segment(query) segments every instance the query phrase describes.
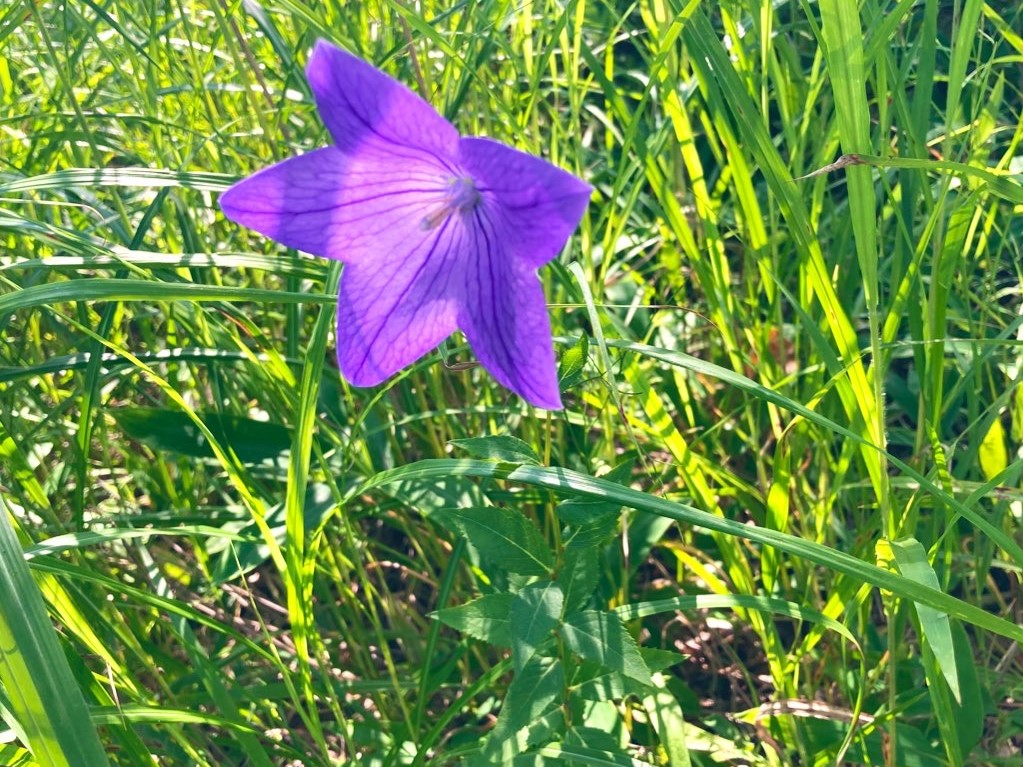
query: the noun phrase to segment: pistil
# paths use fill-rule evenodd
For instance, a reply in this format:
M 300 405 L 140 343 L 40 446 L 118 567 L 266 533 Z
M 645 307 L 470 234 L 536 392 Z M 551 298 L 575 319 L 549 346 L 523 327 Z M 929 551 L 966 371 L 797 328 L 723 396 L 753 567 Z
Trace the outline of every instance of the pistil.
M 422 220 L 420 226 L 424 230 L 432 230 L 441 224 L 447 217 L 456 212 L 465 213 L 472 211 L 480 202 L 480 195 L 472 179 L 467 177 L 460 177 L 452 180 L 440 207 L 425 216 Z

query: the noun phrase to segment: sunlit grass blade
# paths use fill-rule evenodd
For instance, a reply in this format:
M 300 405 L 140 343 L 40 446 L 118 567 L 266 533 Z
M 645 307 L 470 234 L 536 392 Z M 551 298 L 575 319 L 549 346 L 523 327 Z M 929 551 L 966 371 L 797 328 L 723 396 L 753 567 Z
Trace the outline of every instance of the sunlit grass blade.
M 335 299 L 329 296 L 249 288 L 225 287 L 187 283 L 170 283 L 138 280 L 98 278 L 80 282 L 64 282 L 48 283 L 27 288 L 0 296 L 0 312 L 7 313 L 37 306 L 80 300 L 146 301 L 151 300 L 178 300 L 212 302 L 217 301 L 245 301 L 275 303 L 332 303 Z
M 17 717 L 35 759 L 41 767 L 108 767 L 109 763 L 92 722 L 86 702 L 71 671 L 38 589 L 33 580 L 9 520 L 10 509 L 0 496 L 0 678 L 6 691 L 13 715 Z

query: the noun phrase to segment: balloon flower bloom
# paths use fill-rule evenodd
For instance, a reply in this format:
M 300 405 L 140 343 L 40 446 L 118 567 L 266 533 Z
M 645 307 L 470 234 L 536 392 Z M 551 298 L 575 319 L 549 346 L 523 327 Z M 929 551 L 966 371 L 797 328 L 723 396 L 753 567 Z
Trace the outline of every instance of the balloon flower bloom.
M 307 77 L 320 113 L 335 144 L 282 161 L 235 184 L 219 198 L 226 217 L 292 248 L 344 262 L 338 297 L 337 354 L 342 375 L 355 386 L 374 386 L 423 356 L 459 328 L 480 362 L 497 381 L 539 408 L 561 409 L 549 319 L 538 269 L 556 256 L 581 219 L 592 190 L 585 182 L 545 161 L 483 137 L 460 137 L 455 128 L 410 89 L 358 58 L 320 40 L 309 59 Z

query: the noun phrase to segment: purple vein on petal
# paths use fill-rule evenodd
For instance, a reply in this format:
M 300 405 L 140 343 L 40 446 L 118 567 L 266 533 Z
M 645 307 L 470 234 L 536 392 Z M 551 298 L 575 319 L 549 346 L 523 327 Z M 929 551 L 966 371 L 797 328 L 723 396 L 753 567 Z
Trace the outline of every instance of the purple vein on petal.
M 480 337 L 477 341 L 486 348 L 476 351 L 481 358 L 494 354 L 500 373 L 497 378 L 528 400 L 542 403 L 546 398 L 534 386 L 529 377 L 521 374 L 519 363 L 508 343 L 508 333 L 515 337 L 518 319 L 514 302 L 509 302 L 506 293 L 512 286 L 495 274 L 495 268 L 501 269 L 497 257 L 497 235 L 483 205 L 473 212 L 475 224 L 472 231 L 484 240 L 481 248 L 477 239 L 476 268 L 477 285 L 482 289 L 475 299 L 475 313 L 484 323 L 475 330 Z M 484 259 L 489 283 L 489 297 L 483 293 L 484 279 L 481 269 Z M 511 317 L 502 317 L 506 311 L 511 311 Z M 509 264 L 506 268 L 514 268 Z
M 432 289 L 453 250 L 451 246 L 452 238 L 445 236 L 450 220 L 446 219 L 441 227 L 422 238 L 416 246 L 411 247 L 403 259 L 388 270 L 398 275 L 406 265 L 418 255 L 421 260 L 413 275 L 407 280 L 401 280 L 405 283 L 397 294 L 392 294 L 392 300 L 388 302 L 388 307 L 371 338 L 366 340 L 364 353 L 354 367 L 346 371 L 352 378 L 360 378 L 366 364 L 378 343 L 390 319 L 397 307 L 407 300 L 412 292 L 418 290 L 426 300 L 416 304 L 407 314 L 413 319 L 420 313 L 427 302 L 439 295 L 442 299 L 451 300 L 453 297 L 435 293 Z M 428 267 L 434 270 L 433 278 L 428 286 L 416 285 Z M 448 246 L 441 257 L 436 265 L 438 245 L 443 241 Z M 429 242 L 429 249 L 425 255 L 421 255 L 421 249 Z M 407 329 L 414 333 L 420 329 L 412 326 Z M 408 364 L 415 360 L 407 360 L 402 364 Z M 386 371 L 387 376 L 396 371 Z
M 419 358 L 461 325 L 478 358 L 499 381 L 540 407 L 560 408 L 550 327 L 543 290 L 534 270 L 553 259 L 580 220 L 592 189 L 581 180 L 541 159 L 486 138 L 460 137 L 452 125 L 410 89 L 353 55 L 320 40 L 309 61 L 307 77 L 335 145 L 287 160 L 234 186 L 221 197 L 226 215 L 291 247 L 346 262 L 338 302 L 338 358 L 344 373 L 354 385 L 373 385 Z
M 450 171 L 450 167 L 445 155 L 451 155 L 458 138 L 457 132 L 434 108 L 402 84 L 355 56 L 320 40 L 314 50 L 307 68 L 307 77 L 316 97 L 318 106 L 338 147 L 348 151 L 373 151 L 382 148 L 391 157 L 404 156 L 398 149 L 409 150 L 420 157 L 427 156 Z M 444 153 L 438 153 L 439 145 L 451 144 Z M 372 102 L 368 105 L 364 102 L 367 95 Z

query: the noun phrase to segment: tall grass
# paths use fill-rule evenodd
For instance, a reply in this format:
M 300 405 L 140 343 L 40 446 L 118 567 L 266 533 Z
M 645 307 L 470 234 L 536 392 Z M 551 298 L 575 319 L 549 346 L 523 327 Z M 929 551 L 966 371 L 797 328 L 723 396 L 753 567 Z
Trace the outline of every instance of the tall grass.
M 1014 765 L 1022 750 L 1019 590 L 1023 397 L 1021 357 L 1021 8 L 997 1 L 731 2 L 359 2 L 9 2 L 0 11 L 0 702 L 0 765 L 531 764 Z M 418 90 L 465 133 L 487 135 L 555 161 L 597 188 L 585 221 L 558 261 L 544 270 L 565 390 L 564 412 L 535 412 L 475 368 L 459 336 L 377 390 L 348 388 L 332 360 L 337 265 L 283 249 L 222 219 L 215 196 L 238 177 L 329 142 L 302 75 L 309 48 L 322 36 L 359 54 Z M 510 603 L 545 635 L 484 613 Z M 497 531 L 529 555 L 516 561 L 489 537 Z

